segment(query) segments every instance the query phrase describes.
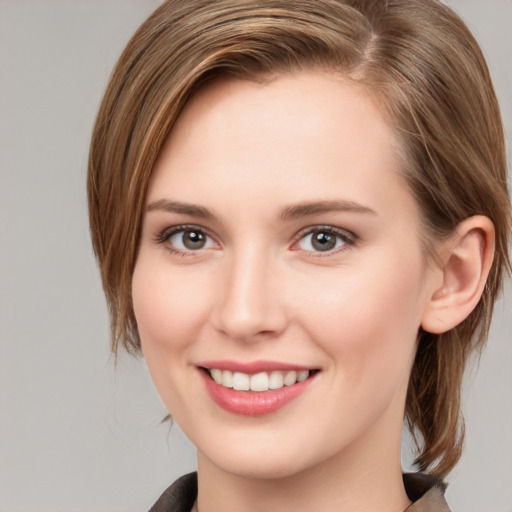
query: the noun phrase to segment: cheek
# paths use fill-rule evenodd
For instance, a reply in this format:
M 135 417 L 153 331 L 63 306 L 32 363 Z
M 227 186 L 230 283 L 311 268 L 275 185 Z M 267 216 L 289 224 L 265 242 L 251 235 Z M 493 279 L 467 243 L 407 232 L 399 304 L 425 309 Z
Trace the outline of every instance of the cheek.
M 416 262 L 397 266 L 394 258 L 386 258 L 381 254 L 374 265 L 361 265 L 361 272 L 356 268 L 343 269 L 336 279 L 319 279 L 308 284 L 315 287 L 315 293 L 303 294 L 304 300 L 300 309 L 300 320 L 311 335 L 331 358 L 334 365 L 342 366 L 344 371 L 339 374 L 352 383 L 363 380 L 363 376 L 369 379 L 385 375 L 394 375 L 401 381 L 408 378 L 416 347 L 417 332 L 421 322 L 422 304 L 421 284 L 422 280 L 422 266 Z
M 144 354 L 148 358 L 151 353 L 157 352 L 160 357 L 167 353 L 174 353 L 193 343 L 201 326 L 201 320 L 206 314 L 208 300 L 203 292 L 208 288 L 195 281 L 188 280 L 186 276 L 179 277 L 168 271 L 168 265 L 148 262 L 142 253 L 136 265 L 132 281 L 132 297 L 135 316 Z
M 204 289 L 200 285 L 169 271 L 169 266 L 165 258 L 149 257 L 141 250 L 132 279 L 132 294 L 133 306 L 143 354 L 156 389 L 169 411 L 179 416 L 184 404 L 190 399 L 190 390 L 179 384 L 194 376 L 193 366 L 190 365 L 190 352 L 191 348 L 200 335 L 206 310 L 206 297 L 198 291 Z

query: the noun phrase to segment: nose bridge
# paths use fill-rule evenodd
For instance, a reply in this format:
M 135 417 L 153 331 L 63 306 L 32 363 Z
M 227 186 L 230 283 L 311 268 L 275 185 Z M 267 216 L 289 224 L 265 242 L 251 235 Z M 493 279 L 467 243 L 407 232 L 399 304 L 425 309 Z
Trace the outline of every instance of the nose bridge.
M 267 337 L 278 334 L 284 327 L 285 321 L 278 291 L 278 278 L 276 265 L 268 251 L 254 243 L 249 243 L 228 258 L 224 269 L 221 297 L 219 298 L 217 315 L 218 329 L 233 338 L 246 341 L 253 339 L 259 339 L 263 334 Z

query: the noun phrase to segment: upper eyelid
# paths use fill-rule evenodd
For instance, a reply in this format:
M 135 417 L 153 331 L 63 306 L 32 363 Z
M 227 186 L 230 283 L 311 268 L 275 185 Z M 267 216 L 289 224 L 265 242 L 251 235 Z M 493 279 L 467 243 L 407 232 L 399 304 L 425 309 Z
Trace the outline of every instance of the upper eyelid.
M 217 242 L 217 238 L 207 229 L 201 226 L 194 224 L 181 224 L 177 225 L 169 226 L 160 231 L 156 234 L 155 239 L 158 242 L 163 242 L 167 240 L 172 236 L 177 233 L 182 232 L 189 230 L 196 230 L 202 232 L 213 240 Z
M 315 225 L 304 228 L 298 231 L 294 238 L 294 242 L 298 241 L 305 236 L 314 232 L 323 230 L 332 232 L 350 240 L 355 243 L 359 238 L 351 231 L 347 229 L 334 226 L 327 224 L 323 225 Z

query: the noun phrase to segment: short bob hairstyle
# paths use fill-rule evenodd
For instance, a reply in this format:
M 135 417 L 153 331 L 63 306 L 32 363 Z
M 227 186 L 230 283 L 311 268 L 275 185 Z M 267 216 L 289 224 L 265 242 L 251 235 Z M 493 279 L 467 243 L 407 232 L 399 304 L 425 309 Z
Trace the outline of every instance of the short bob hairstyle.
M 167 0 L 138 29 L 121 56 L 113 72 L 94 127 L 89 163 L 88 192 L 92 237 L 110 312 L 114 354 L 121 343 L 132 354 L 141 351 L 131 300 L 131 281 L 136 260 L 148 182 L 159 151 L 189 97 L 204 83 L 222 75 L 257 81 L 273 75 L 307 69 L 337 73 L 366 89 L 381 107 L 398 138 L 403 173 L 420 207 L 423 224 L 423 242 L 427 256 L 434 257 L 431 242 L 450 235 L 460 222 L 473 215 L 489 216 L 496 228 L 496 250 L 493 264 L 481 301 L 465 321 L 442 336 L 420 331 L 406 402 L 406 419 L 417 443 L 419 469 L 444 477 L 460 459 L 464 430 L 460 407 L 461 382 L 468 357 L 485 344 L 494 305 L 506 272 L 511 270 L 508 249 L 511 226 L 510 203 L 507 190 L 505 142 L 499 109 L 489 73 L 479 46 L 463 22 L 453 11 L 436 0 Z

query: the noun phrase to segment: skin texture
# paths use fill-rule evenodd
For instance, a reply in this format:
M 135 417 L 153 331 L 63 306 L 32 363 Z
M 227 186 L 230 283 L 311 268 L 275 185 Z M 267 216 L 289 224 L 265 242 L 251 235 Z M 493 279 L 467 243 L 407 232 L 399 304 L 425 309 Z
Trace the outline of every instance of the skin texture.
M 421 224 L 415 201 L 398 170 L 395 135 L 371 99 L 358 88 L 333 75 L 304 72 L 276 77 L 263 84 L 231 79 L 218 81 L 200 90 L 188 103 L 163 148 L 150 183 L 139 254 L 133 277 L 133 303 L 144 355 L 157 389 L 170 413 L 198 449 L 199 505 L 201 512 L 275 510 L 335 510 L 399 512 L 409 504 L 401 482 L 400 441 L 407 384 L 416 348 L 418 330 L 425 321 L 444 330 L 442 304 L 447 304 L 442 267 L 427 264 L 420 241 Z M 221 409 L 207 393 L 199 365 L 210 360 L 230 360 L 244 363 L 263 360 L 293 364 L 320 370 L 303 393 L 274 413 L 249 417 Z M 327 227 L 341 231 L 333 250 L 316 251 L 309 235 Z M 186 225 L 206 235 L 204 247 L 192 250 L 183 245 L 183 233 L 171 229 Z M 449 294 L 461 288 L 465 274 L 450 250 L 442 258 L 457 270 L 450 278 Z M 461 237 L 483 255 L 481 228 L 469 225 Z M 342 203 L 343 209 L 322 212 L 293 207 L 323 201 Z M 172 212 L 171 202 L 196 206 Z

